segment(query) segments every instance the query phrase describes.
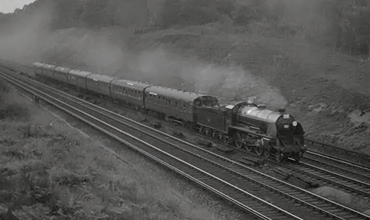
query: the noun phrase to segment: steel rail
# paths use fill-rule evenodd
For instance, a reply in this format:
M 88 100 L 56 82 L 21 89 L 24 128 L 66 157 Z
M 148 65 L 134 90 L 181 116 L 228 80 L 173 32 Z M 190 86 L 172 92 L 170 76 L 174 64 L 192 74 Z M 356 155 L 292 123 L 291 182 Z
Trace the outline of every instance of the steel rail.
M 321 165 L 325 166 L 329 166 L 334 169 L 339 171 L 343 171 L 347 173 L 353 174 L 360 177 L 360 178 L 370 182 L 370 168 L 360 164 L 355 163 L 335 157 L 334 157 L 324 154 L 316 152 L 309 152 L 302 161 L 306 161 L 308 163 L 318 163 Z
M 338 152 L 343 154 L 347 157 L 350 158 L 351 161 L 349 161 L 347 159 L 336 157 L 336 159 L 338 159 L 349 162 L 350 163 L 355 163 L 353 161 L 357 161 L 355 162 L 359 164 L 368 166 L 370 159 L 370 155 L 355 151 L 343 148 L 337 146 L 322 142 L 309 139 L 305 138 L 306 143 L 310 143 L 312 146 L 316 146 L 321 147 L 317 150 L 315 150 L 311 148 L 308 152 L 309 153 L 313 153 L 325 155 L 325 156 L 335 158 L 323 152 L 320 152 L 330 149 L 330 152 Z M 366 167 L 369 168 L 370 170 L 370 167 Z
M 292 161 L 293 162 L 282 166 L 287 169 L 288 169 L 307 177 L 311 177 L 322 182 L 332 186 L 340 188 L 350 193 L 354 193 L 358 195 L 362 196 L 366 198 L 370 198 L 370 183 L 360 181 L 352 178 L 345 175 L 336 173 L 321 167 L 315 166 L 307 163 L 301 162 L 299 164 Z

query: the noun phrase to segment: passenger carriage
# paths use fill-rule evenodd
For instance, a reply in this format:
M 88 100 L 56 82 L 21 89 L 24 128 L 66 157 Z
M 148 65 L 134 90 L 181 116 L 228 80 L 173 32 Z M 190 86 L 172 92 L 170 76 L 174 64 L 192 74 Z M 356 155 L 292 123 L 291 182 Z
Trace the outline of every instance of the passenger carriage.
M 42 67 L 43 71 L 42 70 L 41 76 L 47 77 L 53 79 L 55 79 L 54 72 L 54 68 L 55 70 L 56 66 L 48 64 L 44 64 Z
M 36 76 L 43 76 L 43 66 L 46 64 L 42 63 L 36 62 L 34 63 L 33 63 L 32 67 L 34 72 Z
M 54 79 L 65 83 L 68 83 L 68 72 L 72 70 L 69 68 L 60 67 L 56 67 L 54 70 Z
M 104 95 L 108 97 L 111 97 L 111 85 L 110 85 L 114 78 L 109 76 L 97 74 L 90 74 L 86 76 L 86 86 L 87 90 L 100 94 Z
M 145 89 L 145 108 L 151 110 L 164 114 L 169 117 L 179 120 L 194 122 L 194 111 L 193 106 L 194 100 L 200 96 L 198 94 L 190 92 L 179 91 L 179 90 L 157 86 L 152 86 Z
M 87 88 L 86 81 L 86 77 L 93 73 L 73 69 L 68 72 L 68 82 L 69 84 L 81 89 L 85 89 Z
M 121 79 L 114 79 L 111 83 L 111 96 L 113 99 L 121 101 L 132 104 L 132 105 L 142 107 L 140 108 L 145 108 L 145 104 L 144 99 L 145 94 L 144 90 L 150 86 L 150 85 L 145 83 L 132 81 Z

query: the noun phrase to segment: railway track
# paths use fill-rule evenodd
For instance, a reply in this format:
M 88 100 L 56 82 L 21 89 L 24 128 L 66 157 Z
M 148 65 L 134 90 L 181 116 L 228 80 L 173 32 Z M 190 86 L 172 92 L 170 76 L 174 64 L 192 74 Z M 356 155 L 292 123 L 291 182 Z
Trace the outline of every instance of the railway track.
M 31 80 L 20 77 L 28 83 L 15 80 L 3 75 L 9 81 L 25 89 L 57 107 L 62 108 L 81 120 L 112 136 L 151 158 L 172 169 L 236 205 L 262 219 L 327 219 L 369 219 L 363 214 L 348 208 L 276 179 L 198 147 L 158 131 L 153 132 L 152 128 L 140 125 L 136 122 L 66 94 Z M 271 204 L 258 197 L 270 197 Z M 162 149 L 154 147 L 154 143 Z M 136 132 L 137 136 L 129 135 Z M 36 89 L 30 86 L 35 85 Z M 58 97 L 57 101 L 53 96 Z
M 370 167 L 355 163 L 345 160 L 320 153 L 309 151 L 305 156 L 302 162 L 317 166 L 339 173 L 366 183 L 370 183 Z
M 365 154 L 360 152 L 342 148 L 340 147 L 325 143 L 309 139 L 305 139 L 306 143 L 310 145 L 310 150 L 305 154 L 316 155 L 321 155 L 324 157 L 342 161 L 353 164 L 353 163 L 357 163 L 357 165 L 364 166 L 370 169 L 369 164 L 370 159 L 370 155 Z M 332 155 L 336 155 L 336 157 L 330 156 Z
M 349 193 L 358 195 L 364 197 L 364 199 L 369 200 L 370 198 L 370 186 L 369 182 L 365 182 L 348 176 L 349 173 L 340 174 L 332 171 L 330 168 L 325 168 L 313 165 L 308 163 L 302 162 L 298 164 L 294 162 L 283 165 L 285 168 L 290 170 L 294 173 L 312 179 L 316 180 L 311 182 L 321 183 L 319 185 L 325 185 L 330 186 L 341 189 Z
M 300 164 L 290 163 L 289 168 L 304 175 L 314 177 L 312 178 L 320 179 L 326 184 L 341 188 L 350 193 L 353 193 L 365 197 L 365 199 L 370 199 L 370 168 L 362 165 L 338 158 L 334 157 L 321 153 L 317 152 L 309 151 L 301 161 Z

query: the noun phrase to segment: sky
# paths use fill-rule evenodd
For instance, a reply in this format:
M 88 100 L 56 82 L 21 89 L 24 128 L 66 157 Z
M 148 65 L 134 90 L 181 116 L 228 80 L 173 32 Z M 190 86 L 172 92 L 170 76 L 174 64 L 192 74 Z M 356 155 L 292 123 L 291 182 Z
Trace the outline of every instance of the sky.
M 0 0 L 0 12 L 5 13 L 10 13 L 14 12 L 14 10 L 18 8 L 21 9 L 22 9 L 24 5 L 26 5 L 35 1 L 36 0 Z

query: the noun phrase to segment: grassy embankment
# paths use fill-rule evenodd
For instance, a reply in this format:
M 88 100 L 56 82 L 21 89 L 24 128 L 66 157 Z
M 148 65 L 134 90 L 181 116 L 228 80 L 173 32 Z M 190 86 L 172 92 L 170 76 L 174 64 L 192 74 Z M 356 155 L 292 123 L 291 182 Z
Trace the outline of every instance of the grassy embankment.
M 195 219 L 212 219 L 210 213 L 206 210 L 185 202 L 173 193 L 166 184 L 122 161 L 99 146 L 99 142 L 91 138 L 82 137 L 80 133 L 73 130 L 65 124 L 56 120 L 53 116 L 38 107 L 26 102 L 16 93 L 7 89 L 5 83 L 1 81 L 0 86 L 0 144 L 0 219 L 47 219 L 51 217 L 66 219 Z

